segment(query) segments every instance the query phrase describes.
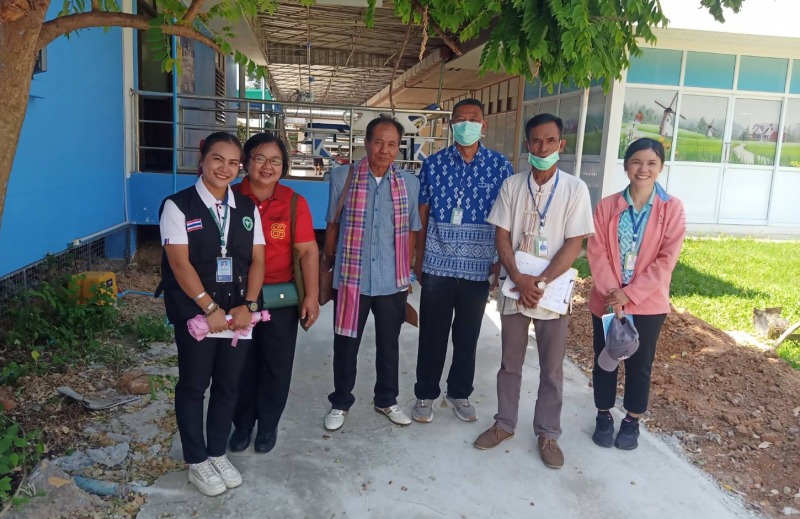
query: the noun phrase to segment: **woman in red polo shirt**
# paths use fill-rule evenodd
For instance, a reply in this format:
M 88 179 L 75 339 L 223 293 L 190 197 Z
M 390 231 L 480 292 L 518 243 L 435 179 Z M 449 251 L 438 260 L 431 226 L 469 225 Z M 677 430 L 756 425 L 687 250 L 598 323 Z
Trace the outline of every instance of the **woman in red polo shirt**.
M 239 398 L 233 420 L 236 428 L 228 443 L 233 452 L 243 451 L 248 447 L 256 419 L 259 423 L 254 445 L 256 452 L 269 452 L 274 448 L 277 436 L 277 427 L 288 397 L 299 322 L 301 318 L 308 320 L 308 325 L 314 324 L 319 314 L 318 293 L 318 250 L 310 210 L 305 199 L 298 195 L 296 206 L 295 243 L 299 255 L 305 291 L 305 297 L 300 307 L 270 308 L 271 319 L 255 326 L 250 357 L 242 373 Z M 245 144 L 243 152 L 247 177 L 232 189 L 251 198 L 260 212 L 266 242 L 264 284 L 286 283 L 293 281 L 291 221 L 290 204 L 294 191 L 278 181 L 288 174 L 290 163 L 286 147 L 278 137 L 268 133 L 260 133 L 250 138 Z

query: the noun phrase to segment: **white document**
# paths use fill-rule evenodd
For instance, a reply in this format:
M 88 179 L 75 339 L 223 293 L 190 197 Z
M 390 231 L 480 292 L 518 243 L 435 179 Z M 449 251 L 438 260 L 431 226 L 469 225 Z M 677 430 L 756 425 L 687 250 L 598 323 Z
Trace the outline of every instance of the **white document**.
M 561 314 L 566 314 L 569 310 L 573 292 L 578 273 L 577 269 L 571 268 L 554 280 L 547 280 L 547 287 L 537 306 Z M 515 254 L 515 259 L 518 270 L 523 274 L 539 276 L 549 264 L 549 261 L 518 250 Z M 517 286 L 509 277 L 504 282 L 502 288 L 503 295 L 512 299 L 519 300 L 520 293 L 510 291 Z
M 237 332 L 232 330 L 225 330 L 221 332 L 209 333 L 205 338 L 228 338 L 232 339 Z M 252 335 L 253 325 L 248 330 L 244 331 L 239 331 L 239 340 L 245 340 L 252 339 Z M 226 322 L 232 322 L 232 318 L 230 315 L 226 315 Z

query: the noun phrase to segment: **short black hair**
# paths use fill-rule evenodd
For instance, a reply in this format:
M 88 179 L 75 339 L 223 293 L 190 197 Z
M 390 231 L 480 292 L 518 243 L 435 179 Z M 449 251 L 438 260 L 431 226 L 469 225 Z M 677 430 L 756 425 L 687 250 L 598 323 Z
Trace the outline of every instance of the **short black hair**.
M 243 154 L 245 158 L 245 166 L 246 166 L 252 152 L 263 145 L 273 143 L 277 145 L 280 151 L 283 162 L 281 177 L 282 179 L 288 175 L 290 167 L 290 161 L 288 152 L 286 146 L 282 140 L 272 133 L 265 132 L 256 134 L 249 138 L 244 145 Z
M 200 161 L 202 161 L 213 145 L 219 142 L 227 142 L 236 145 L 241 151 L 242 147 L 240 140 L 235 136 L 226 132 L 215 132 L 204 138 L 201 142 L 199 150 L 200 152 Z
M 547 113 L 541 113 L 531 118 L 527 123 L 525 129 L 526 141 L 530 141 L 530 134 L 531 130 L 539 126 L 550 123 L 555 123 L 558 129 L 560 140 L 562 137 L 564 124 L 562 119 L 554 115 Z
M 660 159 L 663 164 L 665 161 L 665 150 L 661 142 L 650 138 L 639 138 L 631 143 L 626 150 L 624 157 L 624 164 L 627 165 L 628 160 L 637 152 L 645 150 L 652 150 Z
M 383 114 L 368 123 L 366 130 L 365 141 L 371 141 L 375 128 L 380 125 L 385 124 L 392 124 L 397 130 L 399 139 L 398 142 L 403 138 L 404 133 L 404 128 L 401 123 L 394 118 Z
M 453 114 L 454 115 L 458 108 L 462 106 L 478 106 L 481 112 L 481 116 L 484 117 L 485 113 L 484 112 L 484 107 L 481 101 L 477 99 L 473 98 L 466 98 L 456 103 L 453 108 L 451 118 Z

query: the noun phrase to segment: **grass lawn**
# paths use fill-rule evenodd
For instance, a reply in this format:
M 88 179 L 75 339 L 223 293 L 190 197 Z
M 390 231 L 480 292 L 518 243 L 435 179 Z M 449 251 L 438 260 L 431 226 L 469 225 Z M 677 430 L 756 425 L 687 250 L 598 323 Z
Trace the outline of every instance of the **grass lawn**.
M 792 162 L 796 163 L 800 163 L 800 143 L 790 143 L 786 142 L 788 143 L 783 143 L 782 148 L 780 160 L 780 166 L 789 166 Z
M 722 143 L 721 139 L 702 137 L 702 136 L 694 138 L 684 136 L 687 132 L 682 130 L 678 137 L 675 159 L 681 161 L 720 162 L 722 155 Z
M 672 303 L 677 307 L 686 309 L 700 318 L 723 330 L 743 330 L 755 335 L 752 314 L 754 307 L 761 308 L 777 306 L 783 306 L 783 316 L 792 323 L 800 321 L 800 242 L 770 242 L 736 238 L 711 239 L 707 238 L 691 238 L 686 240 L 679 262 L 673 275 L 671 290 Z M 800 370 L 800 341 L 789 341 L 780 346 L 778 354 Z M 582 276 L 589 275 L 588 262 L 582 257 L 576 265 Z

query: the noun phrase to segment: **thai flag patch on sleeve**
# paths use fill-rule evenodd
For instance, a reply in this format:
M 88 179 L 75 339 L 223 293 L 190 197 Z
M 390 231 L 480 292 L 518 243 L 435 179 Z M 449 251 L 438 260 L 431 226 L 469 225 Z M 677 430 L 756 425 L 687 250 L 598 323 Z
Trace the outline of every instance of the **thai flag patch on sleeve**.
M 190 220 L 186 222 L 186 226 L 187 232 L 190 232 L 200 230 L 203 228 L 201 219 L 196 219 L 194 220 Z

